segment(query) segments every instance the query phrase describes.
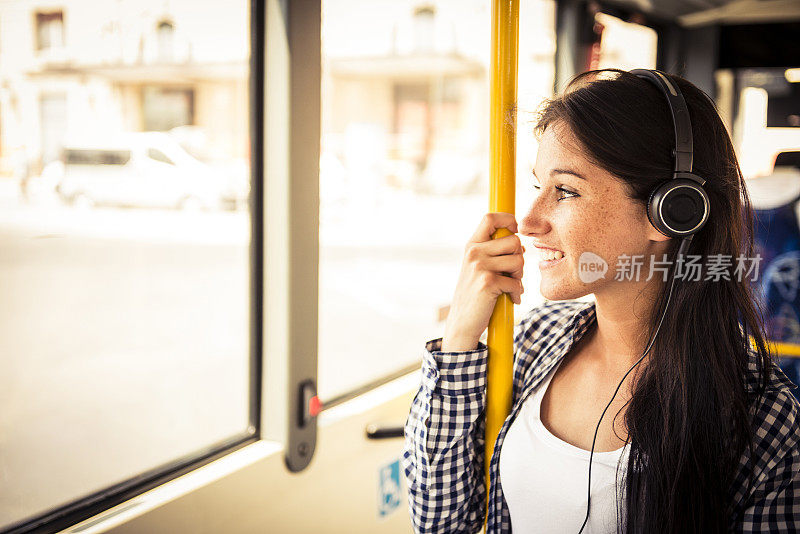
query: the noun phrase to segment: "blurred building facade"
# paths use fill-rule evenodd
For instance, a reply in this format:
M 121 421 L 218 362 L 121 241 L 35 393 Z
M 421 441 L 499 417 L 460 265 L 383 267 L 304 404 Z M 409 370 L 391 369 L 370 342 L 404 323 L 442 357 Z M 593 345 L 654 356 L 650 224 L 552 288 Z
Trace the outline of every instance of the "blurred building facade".
M 248 159 L 248 4 L 185 0 L 97 1 L 0 0 L 0 176 L 37 175 L 48 162 L 58 159 L 63 143 L 131 131 L 168 131 L 200 143 L 200 155 L 212 160 Z M 459 194 L 482 193 L 488 185 L 490 31 L 491 5 L 490 0 L 377 0 L 366 3 L 353 0 L 323 1 L 323 123 L 321 177 L 322 193 L 369 197 L 381 186 L 425 193 Z M 519 108 L 521 166 L 528 167 L 536 145 L 526 130 L 529 111 L 552 89 L 553 0 L 537 0 L 521 5 L 521 16 L 532 22 L 520 30 Z
M 74 139 L 95 138 L 124 131 L 168 131 L 177 127 L 190 127 L 205 136 L 202 149 L 210 160 L 248 157 L 247 76 L 249 50 L 247 5 L 191 0 L 141 0 L 136 2 L 77 0 L 50 1 L 8 0 L 0 2 L 0 176 L 36 172 L 59 156 L 62 144 Z
M 343 23 L 326 24 L 328 31 L 324 36 L 323 84 L 330 105 L 324 107 L 323 162 L 327 158 L 338 161 L 352 183 L 351 192 L 369 185 L 367 176 L 380 177 L 381 185 L 423 193 L 448 192 L 468 192 L 484 177 L 485 147 L 488 141 L 488 71 L 469 38 L 470 28 L 486 14 L 481 2 L 462 2 L 460 12 L 455 2 L 372 2 L 367 6 L 350 1 L 326 2 L 326 15 Z M 366 26 L 352 20 L 370 17 L 371 25 L 379 27 L 362 35 L 362 46 L 353 49 L 346 29 L 348 16 L 360 29 Z
M 332 0 L 323 3 L 323 91 L 322 186 L 348 197 L 373 198 L 377 187 L 440 195 L 485 194 L 489 183 L 489 114 L 491 54 L 491 2 L 487 0 L 377 0 L 367 3 L 354 0 Z M 554 7 L 552 0 L 534 0 L 520 5 L 520 20 L 526 21 L 519 32 L 518 113 L 518 160 L 521 173 L 529 172 L 535 145 L 527 124 L 536 105 L 553 91 Z M 356 28 L 359 38 L 352 38 Z

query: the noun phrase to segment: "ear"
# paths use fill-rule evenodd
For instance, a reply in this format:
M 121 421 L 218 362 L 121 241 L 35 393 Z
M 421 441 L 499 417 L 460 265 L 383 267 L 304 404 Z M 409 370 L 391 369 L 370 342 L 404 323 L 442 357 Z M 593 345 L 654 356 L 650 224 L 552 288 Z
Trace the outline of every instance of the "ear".
M 658 242 L 662 242 L 667 241 L 673 239 L 670 237 L 665 235 L 658 230 L 648 221 L 648 227 L 647 238 L 652 241 Z
M 661 242 L 670 240 L 672 238 L 661 233 L 651 222 L 647 216 L 646 211 L 644 215 L 644 220 L 646 227 L 646 236 L 650 241 Z

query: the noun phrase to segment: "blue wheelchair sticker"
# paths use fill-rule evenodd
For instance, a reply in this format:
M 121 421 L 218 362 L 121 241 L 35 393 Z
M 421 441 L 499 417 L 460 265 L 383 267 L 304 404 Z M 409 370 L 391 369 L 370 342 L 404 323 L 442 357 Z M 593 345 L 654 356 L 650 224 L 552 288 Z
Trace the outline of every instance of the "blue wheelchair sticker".
M 379 511 L 379 517 L 384 517 L 399 507 L 401 502 L 400 469 L 399 459 L 381 467 L 379 471 L 379 501 L 378 505 Z

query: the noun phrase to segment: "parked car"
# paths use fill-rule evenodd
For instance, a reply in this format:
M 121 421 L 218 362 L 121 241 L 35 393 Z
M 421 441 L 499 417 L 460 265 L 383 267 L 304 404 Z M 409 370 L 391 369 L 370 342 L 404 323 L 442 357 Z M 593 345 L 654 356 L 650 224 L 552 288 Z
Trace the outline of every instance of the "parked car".
M 206 164 L 218 176 L 224 180 L 226 187 L 222 195 L 222 202 L 224 208 L 230 210 L 247 209 L 250 193 L 250 168 L 248 160 L 243 157 L 232 157 L 220 151 L 220 147 L 214 145 L 208 134 L 208 129 L 195 125 L 185 125 L 173 128 L 167 132 L 169 136 L 179 143 L 184 150 L 199 161 Z
M 103 205 L 149 207 L 169 207 L 187 209 L 217 209 L 223 206 L 225 193 L 229 188 L 227 183 L 208 166 L 186 152 L 176 141 L 166 134 L 158 132 L 140 132 L 123 134 L 107 139 L 69 143 L 64 146 L 62 154 L 63 171 L 55 190 L 65 202 L 76 205 Z

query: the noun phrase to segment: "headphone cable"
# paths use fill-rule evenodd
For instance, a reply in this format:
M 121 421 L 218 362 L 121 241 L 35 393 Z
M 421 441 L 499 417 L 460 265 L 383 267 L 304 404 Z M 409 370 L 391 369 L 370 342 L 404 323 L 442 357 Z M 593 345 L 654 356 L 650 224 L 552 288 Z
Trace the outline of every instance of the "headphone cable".
M 625 374 L 616 389 L 611 399 L 604 410 L 599 420 L 595 431 L 589 461 L 588 484 L 587 509 L 586 516 L 578 534 L 581 534 L 588 520 L 591 502 L 591 471 L 592 459 L 598 430 L 603 417 L 612 402 L 625 379 L 628 375 L 644 358 L 648 354 L 659 331 L 664 318 L 668 309 L 674 286 L 675 278 L 674 270 L 665 306 L 656 330 L 648 344 L 644 353 L 640 358 Z M 693 234 L 684 238 L 679 248 L 676 263 L 683 257 L 693 238 Z

